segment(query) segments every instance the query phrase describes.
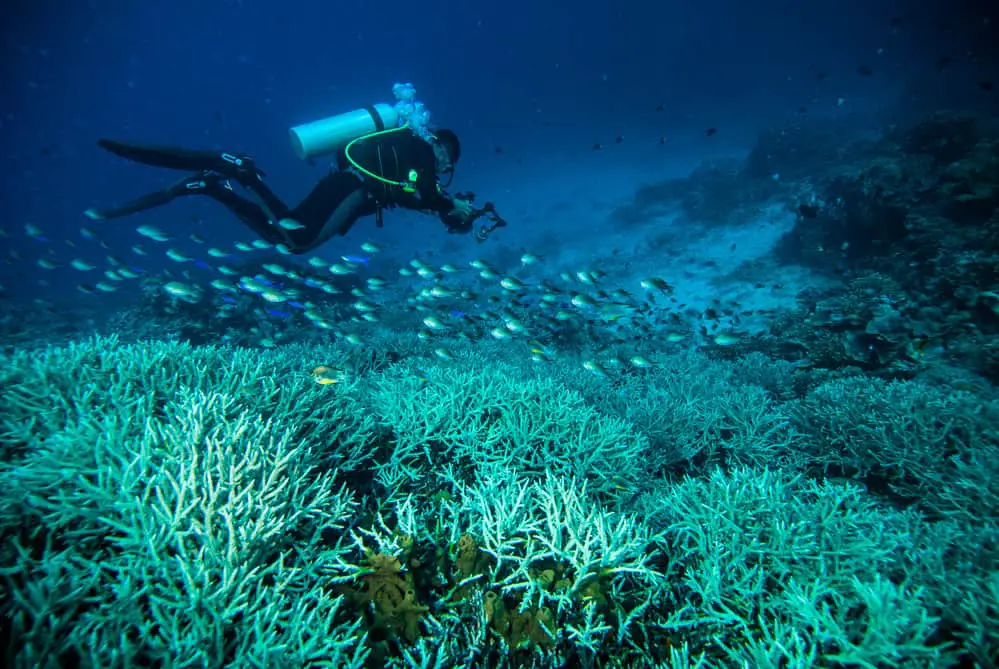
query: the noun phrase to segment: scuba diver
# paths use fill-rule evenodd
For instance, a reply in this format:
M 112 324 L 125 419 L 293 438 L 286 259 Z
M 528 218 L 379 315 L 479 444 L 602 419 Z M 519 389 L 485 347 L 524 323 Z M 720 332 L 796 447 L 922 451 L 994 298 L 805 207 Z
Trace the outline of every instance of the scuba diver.
M 138 144 L 102 139 L 97 144 L 111 153 L 142 164 L 194 172 L 163 190 L 151 193 L 116 207 L 86 210 L 85 215 L 94 220 L 113 219 L 165 204 L 180 196 L 205 195 L 225 206 L 261 238 L 296 254 L 308 253 L 336 235 L 344 235 L 361 216 L 376 215 L 376 224 L 381 227 L 383 209 L 395 207 L 437 213 L 450 233 L 468 233 L 479 216 L 487 216 L 492 223 L 481 226 L 474 236 L 481 242 L 497 227 L 505 225 L 491 204 L 479 210 L 472 205 L 473 194 L 449 195 L 444 189 L 449 185 L 462 150 L 456 133 L 443 129 L 418 135 L 405 124 L 389 128 L 381 117 L 385 112 L 372 106 L 363 110 L 366 129 L 354 137 L 332 136 L 311 140 L 321 148 L 304 150 L 296 132 L 309 126 L 291 129 L 299 156 L 310 158 L 323 153 L 336 153 L 336 169 L 323 176 L 297 207 L 289 208 L 264 182 L 264 174 L 248 155 Z M 237 183 L 254 196 L 256 202 L 233 191 L 232 182 Z M 441 179 L 445 174 L 450 178 L 443 185 Z

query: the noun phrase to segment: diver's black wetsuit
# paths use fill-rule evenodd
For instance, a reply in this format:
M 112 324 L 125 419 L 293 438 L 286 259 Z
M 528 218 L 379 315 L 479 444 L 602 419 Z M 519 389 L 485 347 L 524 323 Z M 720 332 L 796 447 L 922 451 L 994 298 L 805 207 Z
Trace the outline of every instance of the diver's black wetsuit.
M 181 195 L 204 194 L 223 204 L 258 235 L 268 242 L 285 244 L 294 253 L 305 253 L 321 245 L 335 235 L 344 235 L 361 216 L 379 213 L 379 208 L 402 207 L 410 209 L 436 212 L 451 232 L 469 232 L 471 225 L 447 214 L 453 209 L 453 199 L 441 191 L 436 170 L 436 161 L 433 146 L 408 131 L 400 131 L 363 138 L 352 146 L 350 156 L 361 168 L 391 182 L 413 183 L 412 190 L 383 182 L 355 170 L 342 149 L 337 156 L 338 170 L 325 175 L 298 206 L 290 209 L 263 181 L 263 174 L 246 155 L 134 144 L 102 139 L 97 145 L 115 154 L 139 163 L 175 169 L 200 171 L 161 191 L 155 192 L 114 208 L 87 210 L 88 217 L 100 220 L 119 217 L 164 204 Z M 255 195 L 259 202 L 254 202 L 234 192 L 228 180 L 234 180 Z M 304 226 L 290 231 L 277 223 L 283 219 L 290 219 Z

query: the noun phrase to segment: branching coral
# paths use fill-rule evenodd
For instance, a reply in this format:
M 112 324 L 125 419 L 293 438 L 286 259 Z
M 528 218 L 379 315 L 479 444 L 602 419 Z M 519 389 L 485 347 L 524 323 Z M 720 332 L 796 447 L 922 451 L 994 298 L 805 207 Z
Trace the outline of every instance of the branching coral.
M 72 346 L 6 355 L 0 368 L 0 534 L 6 632 L 13 640 L 7 665 L 48 667 L 63 662 L 112 667 L 188 662 L 211 666 L 476 666 L 707 667 L 824 664 L 876 665 L 886 657 L 906 666 L 946 666 L 971 659 L 983 664 L 996 653 L 995 521 L 993 406 L 918 386 L 839 381 L 817 387 L 802 401 L 783 405 L 759 385 L 787 386 L 787 369 L 774 376 L 754 360 L 737 369 L 693 355 L 656 359 L 657 366 L 617 388 L 650 398 L 641 411 L 594 386 L 579 394 L 557 379 L 475 359 L 417 369 L 377 355 L 355 360 L 341 347 L 285 347 L 269 352 L 97 339 Z M 798 453 L 800 470 L 821 479 L 821 467 L 848 463 L 891 480 L 893 491 L 913 497 L 913 509 L 897 511 L 855 483 L 813 480 L 760 466 Z M 650 476 L 646 466 L 664 444 L 691 449 L 686 475 Z M 355 367 L 343 384 L 317 385 L 308 373 L 317 363 Z
M 382 466 L 390 480 L 414 480 L 423 472 L 436 472 L 447 466 L 458 468 L 463 479 L 488 466 L 506 467 L 532 478 L 542 478 L 546 472 L 584 477 L 596 491 L 611 491 L 636 475 L 648 441 L 621 418 L 600 413 L 586 403 L 581 396 L 546 378 L 526 376 L 521 370 L 501 365 L 484 366 L 469 364 L 423 366 L 418 374 L 403 365 L 376 379 L 371 401 L 376 413 L 396 437 L 391 460 Z

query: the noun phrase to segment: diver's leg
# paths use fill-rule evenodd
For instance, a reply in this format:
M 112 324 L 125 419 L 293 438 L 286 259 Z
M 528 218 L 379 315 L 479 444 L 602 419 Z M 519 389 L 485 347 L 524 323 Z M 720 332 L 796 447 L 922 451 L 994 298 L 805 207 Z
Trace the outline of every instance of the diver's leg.
M 165 204 L 180 196 L 193 195 L 205 195 L 222 204 L 257 235 L 273 244 L 282 243 L 288 244 L 289 240 L 284 230 L 271 224 L 268 213 L 257 204 L 240 196 L 234 192 L 224 176 L 213 172 L 202 172 L 184 178 L 167 189 L 151 193 L 121 205 L 105 209 L 88 209 L 84 214 L 94 220 L 113 219 Z
M 144 164 L 175 169 L 211 171 L 219 173 L 234 180 L 252 192 L 269 212 L 273 219 L 277 220 L 288 217 L 289 209 L 282 201 L 263 181 L 264 174 L 247 155 L 229 152 L 194 150 L 168 146 L 137 144 L 105 139 L 100 139 L 98 145 L 112 153 L 130 160 Z
M 291 210 L 264 182 L 261 178 L 257 178 L 247 181 L 239 181 L 240 184 L 256 196 L 262 206 L 268 210 L 273 220 L 280 220 L 291 216 Z
M 304 200 L 289 213 L 287 217 L 302 224 L 305 228 L 291 233 L 297 244 L 292 249 L 297 253 L 303 253 L 318 247 L 335 235 L 345 235 L 359 217 L 375 213 L 375 203 L 366 191 L 360 178 L 350 172 L 333 172 L 322 178 Z
M 207 189 L 205 194 L 226 207 L 242 222 L 262 239 L 273 244 L 284 244 L 292 247 L 293 243 L 287 231 L 273 224 L 267 212 L 258 204 L 240 196 L 230 188 L 223 186 Z

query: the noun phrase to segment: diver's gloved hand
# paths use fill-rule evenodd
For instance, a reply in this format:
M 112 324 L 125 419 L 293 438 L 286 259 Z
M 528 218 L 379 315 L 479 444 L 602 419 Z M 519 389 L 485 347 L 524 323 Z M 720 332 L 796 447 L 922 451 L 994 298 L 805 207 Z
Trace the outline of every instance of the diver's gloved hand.
M 475 215 L 476 211 L 473 205 L 470 201 L 457 197 L 452 199 L 453 208 L 447 215 L 449 218 L 461 220 L 463 222 L 470 222 Z

